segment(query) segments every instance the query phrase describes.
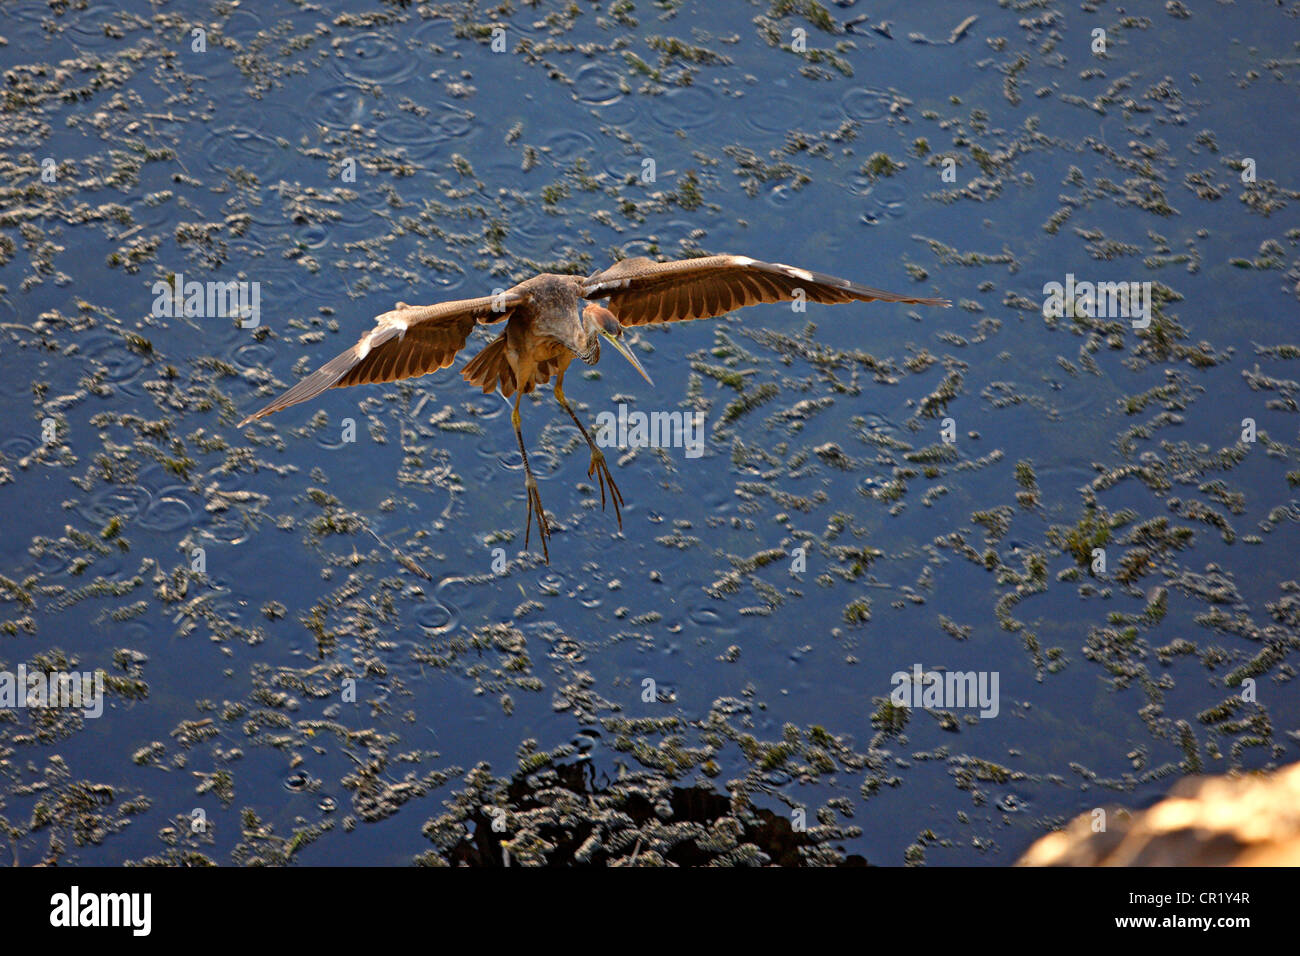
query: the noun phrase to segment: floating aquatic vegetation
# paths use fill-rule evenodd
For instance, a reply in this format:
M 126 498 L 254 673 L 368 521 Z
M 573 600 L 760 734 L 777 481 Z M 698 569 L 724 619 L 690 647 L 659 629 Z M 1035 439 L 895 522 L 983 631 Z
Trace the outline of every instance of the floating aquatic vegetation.
M 1297 586 L 1288 577 L 1297 519 L 1296 347 L 1283 329 L 1300 277 L 1290 172 L 1206 104 L 1231 101 L 1246 121 L 1292 87 L 1280 19 L 1233 24 L 1241 54 L 1186 79 L 1149 53 L 1156 32 L 1203 43 L 1202 24 L 1177 2 L 1161 17 L 1101 16 L 1109 50 L 1089 55 L 1058 5 L 1021 5 L 939 24 L 842 16 L 830 4 L 773 2 L 751 21 L 681 25 L 682 4 L 618 2 L 594 9 L 383 8 L 335 15 L 299 8 L 271 25 L 232 7 L 207 17 L 208 53 L 193 52 L 177 21 L 51 7 L 37 33 L 10 32 L 0 113 L 0 361 L 12 362 L 0 462 L 11 546 L 0 569 L 0 631 L 21 659 L 105 673 L 110 713 L 144 714 L 156 731 L 127 739 L 74 713 L 4 711 L 1 807 L 18 862 L 305 863 L 365 851 L 368 822 L 427 818 L 426 839 L 398 850 L 427 863 L 862 863 L 862 830 L 890 848 L 872 863 L 1003 862 L 1048 822 L 1073 816 L 1097 788 L 1119 791 L 1201 770 L 1267 768 L 1294 748 L 1295 706 L 1283 692 L 1296 664 Z M 709 329 L 643 330 L 660 390 L 619 396 L 624 381 L 590 375 L 581 416 L 630 399 L 706 413 L 713 425 L 702 462 L 623 449 L 620 468 L 651 491 L 618 537 L 598 523 L 579 436 L 563 417 L 536 425 L 539 479 L 574 495 L 555 519 L 576 560 L 547 572 L 518 552 L 517 502 L 499 484 L 519 464 L 495 399 L 446 398 L 434 376 L 272 427 L 231 430 L 249 405 L 296 380 L 316 350 L 393 303 L 484 293 L 541 269 L 584 275 L 613 255 L 704 255 L 749 237 L 786 262 L 876 261 L 882 276 L 907 274 L 959 303 L 949 315 L 769 311 Z M 908 710 L 885 698 L 899 638 L 927 662 L 952 650 L 1032 673 L 1045 691 L 1005 705 L 996 757 L 977 718 L 946 706 Z M 152 282 L 260 280 L 268 309 L 254 330 L 229 317 L 151 314 Z M 1039 287 L 1072 269 L 1091 282 L 1151 282 L 1150 325 L 1071 304 L 1047 317 Z M 483 761 L 521 719 L 530 737 L 503 778 Z M 951 795 L 902 810 L 879 797 L 936 785 Z M 1083 730 L 1067 690 L 1106 681 Z M 127 823 L 143 824 L 157 850 L 120 850 Z M 114 774 L 83 769 L 92 745 L 122 765 Z M 206 830 L 173 807 L 178 796 L 212 817 Z

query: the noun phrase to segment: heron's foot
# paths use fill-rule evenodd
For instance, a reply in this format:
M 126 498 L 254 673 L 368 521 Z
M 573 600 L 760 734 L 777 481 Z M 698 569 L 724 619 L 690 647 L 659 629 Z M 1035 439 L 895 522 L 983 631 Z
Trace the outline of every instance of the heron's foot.
M 606 483 L 609 488 L 609 496 L 613 503 L 620 532 L 622 530 L 621 513 L 621 507 L 624 501 L 609 469 L 606 458 L 602 451 L 597 448 L 593 447 L 588 473 L 589 478 L 595 476 L 599 482 L 602 500 L 602 510 L 606 509 Z
M 538 487 L 535 479 L 530 475 L 526 480 L 528 503 L 528 512 L 526 530 L 525 550 L 529 549 L 531 529 L 534 514 L 536 514 L 540 540 L 543 548 L 545 560 L 549 565 L 549 556 L 548 541 L 550 534 L 550 527 L 544 510 L 541 503 Z

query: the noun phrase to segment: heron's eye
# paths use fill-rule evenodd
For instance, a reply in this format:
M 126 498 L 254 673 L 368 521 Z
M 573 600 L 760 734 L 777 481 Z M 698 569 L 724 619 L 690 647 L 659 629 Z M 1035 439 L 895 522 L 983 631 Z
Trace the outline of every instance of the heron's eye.
M 605 333 L 613 337 L 619 337 L 622 333 L 622 327 L 611 311 L 600 306 L 589 306 L 589 308 L 599 328 Z

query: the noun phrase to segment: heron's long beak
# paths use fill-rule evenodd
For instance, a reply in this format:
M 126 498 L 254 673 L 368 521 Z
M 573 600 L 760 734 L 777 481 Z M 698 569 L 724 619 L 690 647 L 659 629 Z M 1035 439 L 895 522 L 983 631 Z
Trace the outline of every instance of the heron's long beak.
M 653 381 L 644 369 L 638 360 L 623 341 L 618 337 L 616 337 L 601 329 L 600 334 L 618 350 L 653 388 Z

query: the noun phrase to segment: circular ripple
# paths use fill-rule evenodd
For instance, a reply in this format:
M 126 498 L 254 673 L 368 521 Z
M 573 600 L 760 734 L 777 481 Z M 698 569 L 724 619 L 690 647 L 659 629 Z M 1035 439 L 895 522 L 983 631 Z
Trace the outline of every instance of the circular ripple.
M 263 182 L 274 182 L 283 177 L 300 161 L 297 154 L 290 146 L 282 146 L 275 137 L 243 125 L 233 124 L 209 129 L 199 148 L 211 170 L 220 171 L 239 166 L 259 176 Z M 280 225 L 284 220 L 271 212 L 263 212 L 263 225 Z
M 645 237 L 628 237 L 620 246 L 625 257 L 630 258 L 636 256 L 646 256 L 653 259 L 656 253 L 656 249 L 661 250 L 666 246 L 666 242 L 661 242 L 657 235 L 652 235 Z
M 777 184 L 767 192 L 765 199 L 768 204 L 775 207 L 782 207 L 787 205 L 797 197 L 797 191 L 785 184 Z
M 296 225 L 293 236 L 294 240 L 303 243 L 307 248 L 318 249 L 326 246 L 330 238 L 330 232 L 323 223 L 313 221 Z
M 622 75 L 620 71 L 604 63 L 589 63 L 579 68 L 573 76 L 573 95 L 579 102 L 598 107 L 610 107 L 624 98 L 625 94 L 622 88 Z
M 684 633 L 689 636 L 705 633 L 721 636 L 730 630 L 729 611 L 727 605 L 710 598 L 704 593 L 701 581 L 695 578 L 684 579 L 673 590 L 674 599 L 667 605 L 671 610 L 672 619 L 669 625 L 682 625 Z
M 107 579 L 112 577 L 122 571 L 125 566 L 125 553 L 115 548 L 110 554 L 94 556 L 92 565 L 81 572 L 80 579 L 87 582 L 95 577 L 101 576 Z
M 163 229 L 170 231 L 181 218 L 183 210 L 180 209 L 175 198 L 163 201 L 149 201 L 147 193 L 132 201 L 130 206 L 133 222 L 147 232 Z
M 135 378 L 141 371 L 144 365 L 143 358 L 137 353 L 127 348 L 121 336 L 107 331 L 93 332 L 87 338 L 83 353 L 89 359 L 102 366 L 105 370 L 104 381 L 116 384 L 122 384 Z
M 134 518 L 148 508 L 152 497 L 151 492 L 137 485 L 128 487 L 108 487 L 100 490 L 76 507 L 76 512 L 87 521 L 93 524 L 102 524 L 117 516 L 129 519 Z
M 151 498 L 164 492 L 171 493 L 184 492 L 186 489 L 176 483 L 176 476 L 164 468 L 161 464 L 152 463 L 142 469 L 138 475 L 135 484 L 148 492 Z
M 567 165 L 580 157 L 589 157 L 595 154 L 596 148 L 594 138 L 587 134 L 576 130 L 566 130 L 551 134 L 544 140 L 543 144 L 552 160 L 558 164 Z
M 98 51 L 124 43 L 122 39 L 112 36 L 106 31 L 106 27 L 115 21 L 113 5 L 97 5 L 78 12 L 76 21 L 66 22 L 64 37 L 80 51 Z
M 193 507 L 185 500 L 177 495 L 187 491 L 182 487 L 178 487 L 160 492 L 140 515 L 135 523 L 141 527 L 156 531 L 174 531 L 191 525 L 193 521 Z
M 423 156 L 433 153 L 435 145 L 465 136 L 473 127 L 474 114 L 449 103 L 441 102 L 432 105 L 427 115 L 417 117 L 405 113 L 379 123 L 376 127 L 376 132 L 383 143 L 406 147 L 411 156 Z
M 553 593 L 559 595 L 564 595 L 568 585 L 567 580 L 564 575 L 557 571 L 547 571 L 538 579 L 538 587 L 544 593 Z
M 0 458 L 9 461 L 17 461 L 29 455 L 42 444 L 35 437 L 27 435 L 17 435 L 0 444 Z
M 485 393 L 477 392 L 469 399 L 463 402 L 474 409 L 474 413 L 471 417 L 472 421 L 480 422 L 491 421 L 506 415 L 511 404 L 498 393 Z
M 877 122 L 887 118 L 893 98 L 887 91 L 874 88 L 858 88 L 848 92 L 841 100 L 841 109 L 849 118 L 862 122 Z
M 421 301 L 436 301 L 440 299 L 448 298 L 447 294 L 463 287 L 466 281 L 466 275 L 462 272 L 447 273 L 443 272 L 426 272 L 423 277 L 419 297 Z M 483 293 L 474 292 L 475 297 Z
M 358 441 L 366 428 L 366 418 L 354 408 L 338 409 L 337 416 L 330 424 L 327 429 L 323 429 L 317 434 L 316 443 L 319 447 L 333 451 L 355 447 L 356 442 L 344 442 L 342 424 L 344 419 L 350 418 L 354 420 Z
M 868 197 L 873 193 L 876 187 L 876 181 L 870 176 L 864 173 L 855 173 L 849 177 L 849 191 L 859 196 Z
M 764 92 L 756 95 L 748 95 L 741 101 L 745 123 L 755 129 L 765 132 L 778 132 L 782 133 L 805 124 L 826 127 L 834 123 L 838 108 L 832 101 L 821 100 L 811 103 L 806 99 L 785 92 Z
M 517 450 L 509 452 L 504 451 L 503 445 L 497 434 L 490 434 L 476 445 L 476 452 L 482 457 L 495 460 L 497 469 L 502 469 L 522 474 L 523 470 L 522 458 Z M 528 448 L 529 462 L 535 477 L 539 482 L 548 481 L 555 477 L 559 463 L 554 452 L 527 444 L 528 436 L 526 432 L 525 441 Z M 502 480 L 499 470 L 494 475 L 494 480 Z M 523 493 L 523 481 L 519 480 L 519 494 Z
M 133 647 L 149 646 L 158 638 L 153 628 L 141 620 L 134 620 L 120 623 L 114 625 L 115 646 L 128 648 Z M 137 663 L 145 663 L 137 657 Z
M 877 434 L 889 434 L 896 433 L 899 429 L 898 425 L 879 413 L 873 412 L 867 412 L 863 417 L 865 429 Z
M 440 635 L 454 631 L 459 623 L 458 617 L 454 609 L 440 602 L 422 607 L 415 615 L 416 623 L 427 632 L 434 635 Z
M 47 547 L 42 555 L 30 562 L 41 574 L 51 574 L 62 570 L 70 564 L 71 557 L 62 546 Z
M 555 227 L 556 217 L 542 210 L 538 203 L 521 203 L 508 213 L 507 225 L 510 235 L 526 239 L 537 239 L 554 231 Z
M 1027 802 L 1020 798 L 1015 793 L 1008 793 L 997 801 L 998 809 L 1005 813 L 1013 813 L 1024 812 L 1028 807 Z
M 450 611 L 453 620 L 459 620 L 459 608 L 463 605 L 473 603 L 474 593 L 473 586 L 460 575 L 446 575 L 434 586 L 433 590 L 436 601 Z M 483 568 L 470 567 L 466 569 L 467 573 L 476 573 L 482 570 L 488 570 L 488 561 L 485 559 Z
M 652 121 L 666 131 L 698 128 L 715 122 L 717 111 L 717 95 L 708 88 L 691 86 L 674 89 L 653 99 L 649 104 L 649 113 Z
M 623 144 L 612 144 L 607 148 L 602 150 L 600 154 L 601 168 L 621 184 L 630 176 L 639 178 L 643 175 L 644 163 L 648 157 L 644 155 L 627 151 Z
M 16 4 L 5 10 L 5 15 L 19 21 L 25 21 L 34 25 L 40 25 L 49 13 L 49 8 L 43 5 L 33 4 Z
M 441 140 L 448 140 L 463 136 L 471 129 L 473 124 L 474 114 L 448 103 L 438 103 L 435 108 L 437 112 L 430 126 Z
M 253 526 L 245 520 L 241 512 L 233 508 L 215 513 L 205 521 L 204 534 L 219 543 L 235 545 L 241 544 L 250 539 L 254 531 Z
M 221 35 L 235 40 L 242 45 L 246 45 L 258 39 L 264 27 L 263 21 L 257 14 L 246 8 L 239 8 L 233 10 L 228 18 L 221 28 Z
M 344 57 L 333 61 L 340 73 L 346 77 L 360 82 L 386 84 L 396 83 L 410 76 L 414 71 L 419 61 L 405 51 L 391 34 L 375 32 L 352 35 L 340 46 Z
M 722 619 L 716 610 L 706 607 L 697 607 L 689 613 L 688 618 L 691 623 L 699 627 L 717 628 L 722 625 Z
M 275 356 L 275 350 L 265 343 L 259 342 L 253 342 L 236 347 L 231 355 L 232 363 L 240 367 L 261 369 L 269 368 Z
M 907 208 L 907 192 L 898 184 L 888 183 L 880 186 L 875 192 L 874 197 L 876 202 L 884 213 L 894 218 L 899 218 L 906 214 Z
M 308 98 L 308 112 L 316 122 L 326 126 L 345 128 L 361 122 L 374 107 L 374 99 L 352 85 L 345 84 L 317 91 Z
M 469 41 L 465 38 L 457 36 L 455 32 L 455 24 L 449 19 L 438 18 L 426 20 L 410 34 L 409 44 L 419 47 L 427 44 L 431 44 L 444 50 L 464 44 Z

